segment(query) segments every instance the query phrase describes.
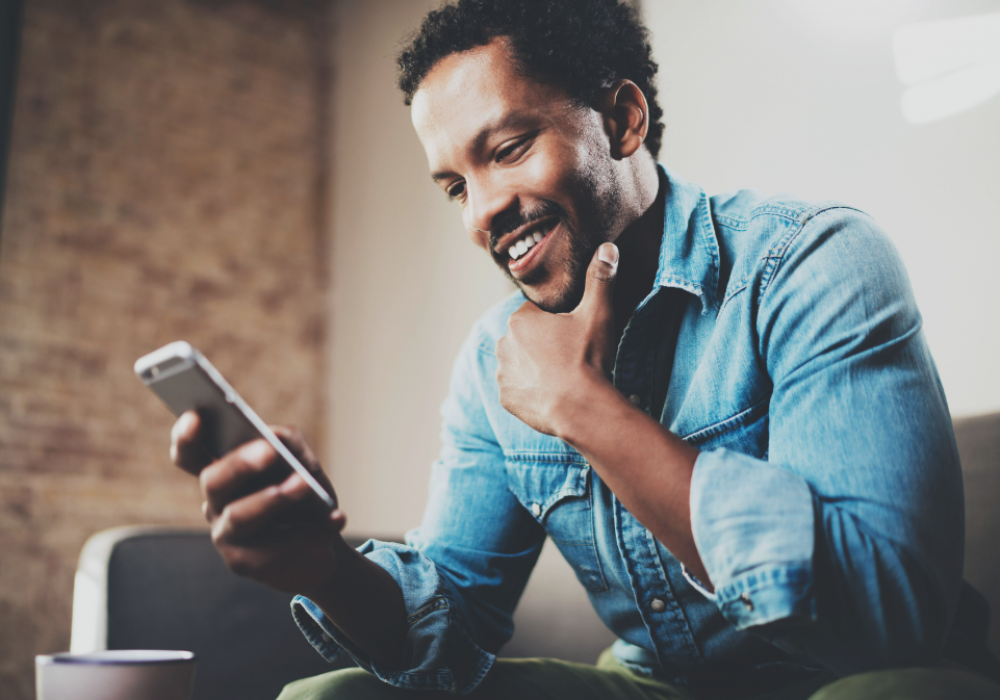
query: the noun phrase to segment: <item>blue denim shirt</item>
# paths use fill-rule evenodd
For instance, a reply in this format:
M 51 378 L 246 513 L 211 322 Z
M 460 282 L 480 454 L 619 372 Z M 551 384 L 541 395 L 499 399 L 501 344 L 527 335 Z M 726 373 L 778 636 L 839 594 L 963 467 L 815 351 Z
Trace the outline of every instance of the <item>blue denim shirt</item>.
M 362 666 L 395 686 L 468 693 L 481 681 L 513 631 L 512 614 L 547 535 L 572 566 L 602 620 L 620 637 L 614 652 L 624 664 L 695 689 L 724 686 L 748 689 L 778 686 L 818 667 L 843 674 L 890 666 L 930 663 L 939 655 L 957 602 L 963 558 L 964 520 L 961 474 L 945 396 L 926 344 L 905 270 L 892 244 L 867 215 L 842 205 L 764 196 L 749 190 L 708 198 L 703 190 L 661 169 L 661 187 L 667 188 L 663 239 L 654 289 L 632 314 L 617 353 L 613 383 L 642 409 L 650 411 L 658 327 L 668 313 L 675 316 L 676 343 L 661 423 L 701 451 L 693 472 L 690 500 L 694 539 L 716 593 L 700 590 L 669 551 L 623 507 L 578 452 L 556 438 L 535 432 L 503 409 L 497 398 L 495 345 L 506 332 L 506 318 L 525 301 L 519 292 L 491 309 L 475 325 L 457 359 L 443 412 L 442 452 L 432 471 L 429 502 L 421 526 L 407 535 L 407 545 L 370 541 L 360 550 L 392 575 L 402 588 L 410 627 L 401 669 L 382 668 L 341 634 L 310 600 L 295 598 L 292 614 L 310 641 L 328 659 L 345 650 Z

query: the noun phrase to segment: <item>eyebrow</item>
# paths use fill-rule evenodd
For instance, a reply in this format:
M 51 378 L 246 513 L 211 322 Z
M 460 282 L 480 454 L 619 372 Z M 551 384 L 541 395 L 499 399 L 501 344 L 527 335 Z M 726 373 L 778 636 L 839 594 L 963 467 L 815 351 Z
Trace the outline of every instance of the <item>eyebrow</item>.
M 529 118 L 517 113 L 508 112 L 508 113 L 493 121 L 486 124 L 476 133 L 471 142 L 471 147 L 474 152 L 480 152 L 486 141 L 492 133 L 505 129 L 518 128 L 520 125 L 529 123 Z M 449 171 L 439 171 L 431 174 L 431 179 L 436 183 L 448 178 L 452 173 Z

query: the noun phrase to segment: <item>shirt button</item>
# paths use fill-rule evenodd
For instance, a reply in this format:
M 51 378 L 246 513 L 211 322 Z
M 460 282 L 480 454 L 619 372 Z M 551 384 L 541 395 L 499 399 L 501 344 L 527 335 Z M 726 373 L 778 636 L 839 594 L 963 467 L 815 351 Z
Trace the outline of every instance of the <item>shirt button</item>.
M 658 598 L 654 598 L 651 602 L 651 609 L 655 612 L 659 613 L 664 611 L 666 607 L 665 603 L 662 599 Z
M 749 594 L 745 592 L 739 597 L 741 601 L 748 612 L 752 612 L 754 609 L 754 605 Z
M 640 395 L 633 394 L 628 397 L 628 400 L 635 406 L 639 406 L 642 402 Z
M 540 517 L 542 510 L 541 506 L 537 503 L 533 503 L 531 506 L 531 512 L 536 518 Z

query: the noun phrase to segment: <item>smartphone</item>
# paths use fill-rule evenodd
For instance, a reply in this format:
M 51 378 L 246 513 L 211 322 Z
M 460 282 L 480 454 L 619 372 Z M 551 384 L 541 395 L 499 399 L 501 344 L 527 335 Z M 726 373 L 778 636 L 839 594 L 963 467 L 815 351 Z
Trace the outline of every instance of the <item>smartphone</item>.
M 338 506 L 334 496 L 328 492 L 235 391 L 212 364 L 195 348 L 186 342 L 177 340 L 137 360 L 133 368 L 139 379 L 157 395 L 175 415 L 179 416 L 189 410 L 196 410 L 205 425 L 208 441 L 207 447 L 217 459 L 250 440 L 264 438 L 291 468 L 298 472 L 330 512 Z

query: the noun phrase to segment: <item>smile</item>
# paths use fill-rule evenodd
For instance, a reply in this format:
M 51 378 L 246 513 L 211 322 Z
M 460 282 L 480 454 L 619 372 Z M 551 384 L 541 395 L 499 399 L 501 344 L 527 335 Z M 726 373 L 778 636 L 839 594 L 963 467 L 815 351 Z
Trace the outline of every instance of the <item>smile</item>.
M 508 267 L 512 273 L 524 269 L 538 254 L 552 230 L 557 226 L 557 221 L 548 220 L 538 222 L 528 227 L 506 246 L 506 251 L 510 257 Z M 502 255 L 503 249 L 496 251 Z

